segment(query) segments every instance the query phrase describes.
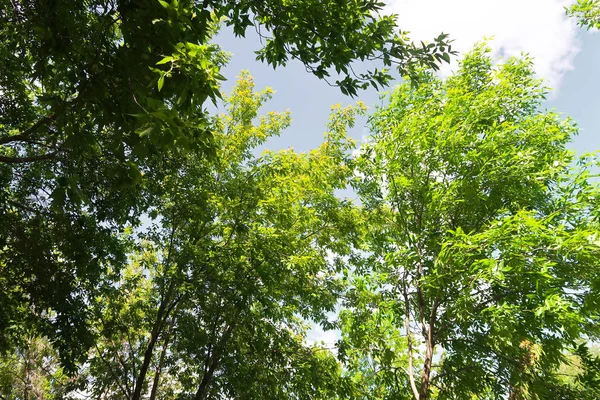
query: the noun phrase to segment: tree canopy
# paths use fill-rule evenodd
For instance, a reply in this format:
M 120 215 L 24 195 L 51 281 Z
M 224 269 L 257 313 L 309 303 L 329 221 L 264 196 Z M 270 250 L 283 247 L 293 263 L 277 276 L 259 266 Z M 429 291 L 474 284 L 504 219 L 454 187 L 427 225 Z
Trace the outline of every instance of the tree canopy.
M 217 161 L 198 156 L 187 156 L 177 175 L 163 182 L 165 194 L 156 209 L 163 219 L 152 224 L 116 284 L 95 300 L 96 332 L 101 341 L 96 348 L 88 370 L 95 395 L 108 395 L 112 398 L 138 399 L 148 391 L 187 394 L 196 399 L 227 397 L 238 398 L 335 398 L 340 368 L 330 351 L 305 345 L 305 320 L 326 321 L 325 313 L 333 309 L 341 286 L 336 274 L 339 267 L 327 255 L 348 253 L 352 243 L 346 239 L 354 223 L 354 207 L 334 196 L 334 190 L 342 186 L 350 170 L 339 163 L 341 155 L 348 144 L 338 124 L 320 148 L 308 154 L 286 151 L 254 157 L 251 150 L 288 125 L 289 113 L 271 113 L 258 117 L 258 109 L 270 95 L 269 90 L 254 94 L 252 79 L 243 73 L 227 102 L 229 112 L 216 122 Z
M 600 29 L 600 1 L 596 0 L 579 0 L 567 9 L 567 14 L 577 19 L 580 26 L 589 29 Z
M 215 398 L 264 399 L 598 399 L 600 314 L 600 160 L 595 152 L 577 158 L 566 148 L 578 129 L 573 121 L 542 107 L 548 91 L 534 73 L 531 59 L 525 56 L 496 65 L 484 43 L 462 58 L 457 72 L 444 80 L 435 74 L 439 63 L 454 53 L 443 34 L 429 44 L 413 45 L 376 0 L 339 1 L 99 0 L 0 0 L 0 310 L 0 399 L 210 399 Z M 348 134 L 357 116 L 367 114 L 366 105 L 333 106 L 322 145 L 307 152 L 264 150 L 270 138 L 280 135 L 291 123 L 291 112 L 263 112 L 273 90 L 256 91 L 250 73 L 243 71 L 230 95 L 220 93 L 221 71 L 229 56 L 210 40 L 222 24 L 242 37 L 250 27 L 265 41 L 256 58 L 278 68 L 293 59 L 303 63 L 308 71 L 354 97 L 369 84 L 381 89 L 392 79 L 386 68 L 354 75 L 353 63 L 378 59 L 384 68 L 396 66 L 405 79 L 369 117 L 370 134 L 359 147 Z M 569 11 L 593 28 L 595 1 L 581 1 Z M 309 341 L 311 325 L 335 332 L 336 344 Z M 209 101 L 224 105 L 225 112 L 214 116 L 205 107 Z M 351 190 L 357 200 L 341 196 Z
M 513 59 L 495 68 L 485 46 L 479 46 L 462 60 L 458 73 L 444 81 L 425 70 L 418 90 L 404 84 L 389 95 L 389 104 L 379 109 L 371 118 L 372 134 L 357 160 L 357 189 L 365 209 L 365 254 L 348 281 L 347 308 L 341 315 L 344 338 L 339 352 L 365 387 L 365 398 L 551 398 L 561 385 L 558 368 L 581 341 L 598 340 L 599 224 L 598 187 L 589 168 L 598 162 L 594 156 L 586 156 L 573 168 L 574 156 L 564 147 L 576 132 L 573 123 L 555 113 L 539 110 L 546 91 L 531 69 L 531 59 Z
M 353 94 L 370 83 L 378 87 L 389 82 L 390 75 L 382 69 L 354 77 L 351 63 L 367 59 L 381 59 L 383 66 L 397 65 L 404 73 L 420 65 L 434 67 L 452 51 L 443 35 L 430 45 L 413 45 L 397 28 L 393 16 L 380 16 L 381 3 L 369 0 L 346 2 L 309 0 L 294 2 L 285 1 L 99 0 L 1 0 L 0 12 L 0 233 L 0 349 L 10 349 L 27 330 L 37 330 L 50 337 L 75 365 L 77 357 L 75 349 L 90 346 L 93 340 L 86 328 L 88 299 L 96 295 L 109 268 L 124 264 L 129 245 L 121 233 L 127 225 L 135 226 L 165 194 L 159 183 L 178 173 L 187 153 L 215 158 L 217 152 L 212 118 L 205 109 L 205 102 L 220 98 L 221 68 L 227 60 L 226 54 L 210 40 L 221 22 L 231 27 L 237 35 L 244 35 L 247 29 L 254 26 L 267 41 L 256 57 L 277 67 L 294 58 L 321 79 L 338 72 L 337 84 L 344 93 Z

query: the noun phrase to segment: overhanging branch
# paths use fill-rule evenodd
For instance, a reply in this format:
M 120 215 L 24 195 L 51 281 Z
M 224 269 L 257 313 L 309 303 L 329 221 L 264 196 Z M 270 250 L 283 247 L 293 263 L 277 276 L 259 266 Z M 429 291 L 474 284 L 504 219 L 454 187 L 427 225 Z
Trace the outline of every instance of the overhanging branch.
M 30 135 L 42 126 L 56 119 L 56 115 L 52 113 L 52 115 L 45 117 L 41 119 L 33 125 L 22 132 L 16 135 L 9 136 L 0 138 L 0 144 L 5 144 L 20 141 L 27 141 Z
M 16 157 L 0 156 L 0 162 L 10 164 L 19 164 L 32 162 L 52 159 L 56 156 L 57 152 L 53 152 L 49 153 L 40 155 L 24 157 Z

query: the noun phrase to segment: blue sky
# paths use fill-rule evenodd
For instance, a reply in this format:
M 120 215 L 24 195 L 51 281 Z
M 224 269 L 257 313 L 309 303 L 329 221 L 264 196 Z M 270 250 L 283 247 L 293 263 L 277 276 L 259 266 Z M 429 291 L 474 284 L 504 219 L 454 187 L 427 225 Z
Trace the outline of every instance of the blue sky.
M 573 118 L 578 125 L 580 132 L 573 142 L 571 147 L 579 153 L 600 150 L 600 33 L 581 32 L 579 36 L 581 41 L 581 52 L 575 57 L 574 69 L 565 74 L 562 84 L 555 97 L 547 102 L 547 107 L 552 108 Z
M 389 0 L 387 11 L 398 14 L 400 27 L 411 32 L 411 38 L 426 41 L 443 31 L 449 33 L 455 40 L 455 48 L 462 52 L 468 51 L 476 41 L 492 37 L 491 44 L 499 61 L 504 57 L 526 52 L 534 57 L 536 71 L 554 90 L 545 105 L 572 117 L 578 123 L 580 133 L 571 146 L 578 153 L 600 149 L 597 131 L 600 126 L 600 84 L 600 33 L 580 30 L 573 20 L 564 16 L 564 7 L 570 1 L 562 0 L 456 0 L 449 2 L 442 0 Z M 293 124 L 281 137 L 270 141 L 267 147 L 274 149 L 292 147 L 301 152 L 320 145 L 331 105 L 338 103 L 351 104 L 355 101 L 344 95 L 336 88 L 306 72 L 299 62 L 291 62 L 285 67 L 274 70 L 270 66 L 255 61 L 254 51 L 260 48 L 260 43 L 254 32 L 249 30 L 246 38 L 234 38 L 226 26 L 216 39 L 223 49 L 232 53 L 231 61 L 223 72 L 228 79 L 223 86 L 224 91 L 229 91 L 240 71 L 247 68 L 254 77 L 258 90 L 270 85 L 276 91 L 273 100 L 265 106 L 265 111 L 291 109 Z M 380 103 L 378 92 L 371 89 L 360 93 L 359 98 L 370 107 Z M 357 140 L 366 133 L 363 119 L 351 132 Z M 442 75 L 449 75 L 456 66 L 455 59 L 452 64 L 443 68 Z

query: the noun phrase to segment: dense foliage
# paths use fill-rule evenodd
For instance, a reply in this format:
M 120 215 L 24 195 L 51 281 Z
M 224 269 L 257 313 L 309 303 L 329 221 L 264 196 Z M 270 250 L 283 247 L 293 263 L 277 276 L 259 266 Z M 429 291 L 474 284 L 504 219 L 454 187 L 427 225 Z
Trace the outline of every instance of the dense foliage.
M 464 57 L 456 74 L 443 81 L 435 75 L 438 62 L 453 54 L 443 34 L 430 45 L 412 45 L 404 33 L 396 34 L 395 17 L 378 15 L 382 5 L 374 0 L 341 1 L 97 0 L 0 0 L 0 311 L 0 399 L 221 399 L 595 399 L 599 397 L 600 257 L 599 159 L 594 153 L 577 158 L 566 148 L 578 129 L 572 121 L 542 107 L 547 90 L 534 75 L 530 58 L 515 58 L 495 66 L 484 44 Z M 385 69 L 354 76 L 353 62 L 379 59 L 384 67 L 396 65 L 407 80 L 384 98 L 384 104 L 370 116 L 370 135 L 359 149 L 347 133 L 366 106 L 333 107 L 322 145 L 308 152 L 264 150 L 269 138 L 279 135 L 291 122 L 290 112 L 261 112 L 273 90 L 255 91 L 252 77 L 243 71 L 230 95 L 220 94 L 221 69 L 228 56 L 210 40 L 222 23 L 241 36 L 252 26 L 265 41 L 256 57 L 278 68 L 293 59 L 301 61 L 310 72 L 353 96 L 368 85 L 383 87 L 391 78 Z M 594 27 L 596 1 L 580 1 L 568 11 L 588 27 Z M 309 341 L 311 325 L 337 334 L 335 345 Z M 205 108 L 207 100 L 224 105 L 225 113 L 212 116 Z M 341 196 L 352 190 L 357 202 Z
M 187 154 L 214 159 L 217 145 L 205 103 L 219 99 L 220 70 L 227 56 L 210 40 L 221 20 L 242 36 L 250 26 L 269 36 L 257 57 L 276 67 L 296 58 L 321 79 L 338 72 L 337 83 L 345 93 L 355 94 L 364 85 L 384 86 L 391 78 L 383 69 L 353 77 L 350 63 L 371 58 L 381 59 L 383 66 L 397 65 L 404 73 L 421 64 L 433 67 L 439 60 L 446 59 L 450 50 L 443 36 L 431 46 L 416 46 L 397 34 L 393 16 L 378 16 L 382 4 L 371 0 L 345 2 L 313 0 L 291 2 L 287 1 L 99 0 L 0 0 L 0 206 L 0 350 L 12 349 L 30 331 L 42 332 L 58 347 L 69 370 L 74 370 L 94 341 L 88 326 L 89 300 L 101 292 L 108 270 L 124 264 L 129 245 L 121 233 L 127 225 L 135 225 L 166 193 L 157 183 L 177 174 Z
M 495 69 L 485 47 L 479 46 L 462 60 L 458 73 L 444 81 L 425 71 L 418 90 L 403 84 L 389 96 L 389 105 L 378 110 L 371 119 L 373 134 L 356 161 L 358 179 L 356 185 L 365 212 L 365 254 L 350 277 L 346 303 L 349 308 L 341 314 L 344 337 L 340 351 L 366 389 L 365 398 L 552 398 L 562 383 L 557 370 L 580 341 L 598 340 L 600 259 L 598 185 L 592 182 L 591 166 L 598 162 L 592 155 L 583 157 L 573 168 L 573 154 L 564 147 L 576 132 L 571 120 L 563 120 L 556 113 L 539 111 L 547 90 L 534 77 L 529 58 L 513 59 Z
M 128 267 L 115 277 L 115 284 L 94 300 L 95 329 L 99 341 L 85 372 L 93 395 L 136 400 L 148 391 L 170 399 L 175 393 L 192 398 L 335 398 L 340 381 L 339 366 L 332 354 L 324 349 L 304 345 L 305 321 L 326 322 L 325 313 L 333 309 L 341 286 L 336 274 L 339 267 L 330 256 L 346 254 L 351 248 L 346 238 L 354 231 L 354 209 L 348 202 L 335 198 L 334 190 L 343 186 L 350 171 L 339 162 L 347 144 L 340 124 L 334 127 L 320 148 L 308 154 L 300 154 L 290 151 L 253 156 L 251 151 L 273 135 L 277 135 L 291 121 L 288 114 L 271 113 L 258 117 L 257 110 L 269 96 L 269 91 L 253 93 L 253 83 L 247 75 L 242 75 L 231 96 L 226 98 L 228 113 L 215 122 L 216 160 L 188 154 L 178 174 L 160 183 L 165 194 L 153 211 L 162 216 L 161 221 L 154 221 L 131 257 Z M 333 114 L 332 124 L 340 117 Z

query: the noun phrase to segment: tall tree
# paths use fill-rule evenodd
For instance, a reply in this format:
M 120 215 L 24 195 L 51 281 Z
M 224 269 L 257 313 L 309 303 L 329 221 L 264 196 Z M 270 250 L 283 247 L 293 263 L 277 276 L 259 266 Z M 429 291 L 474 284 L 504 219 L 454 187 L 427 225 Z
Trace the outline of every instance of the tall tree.
M 95 301 L 99 342 L 87 371 L 94 395 L 128 399 L 165 394 L 197 399 L 218 398 L 333 398 L 352 391 L 352 383 L 342 377 L 339 363 L 328 349 L 306 344 L 307 320 L 327 326 L 326 313 L 333 310 L 341 289 L 339 257 L 348 254 L 357 238 L 354 234 L 357 210 L 350 202 L 338 199 L 334 191 L 345 187 L 352 172 L 345 160 L 352 145 L 345 132 L 359 108 L 338 109 L 334 112 L 324 144 L 310 153 L 300 154 L 293 151 L 267 152 L 258 157 L 253 154 L 269 137 L 279 134 L 291 121 L 288 113 L 270 113 L 259 117 L 258 110 L 270 96 L 270 90 L 254 93 L 252 79 L 244 72 L 230 96 L 225 99 L 229 109 L 215 124 L 216 159 L 187 154 L 177 174 L 162 182 L 164 195 L 153 210 L 159 217 L 143 236 L 146 242 L 114 285 Z
M 300 1 L 138 0 L 0 0 L 0 222 L 0 349 L 11 349 L 19 340 L 20 328 L 34 328 L 49 336 L 60 350 L 71 371 L 93 341 L 87 327 L 89 298 L 94 296 L 108 269 L 123 265 L 127 248 L 118 235 L 128 223 L 135 225 L 160 194 L 160 182 L 182 163 L 181 154 L 187 151 L 208 156 L 214 155 L 214 138 L 204 103 L 219 98 L 220 69 L 227 57 L 210 39 L 222 18 L 241 36 L 251 26 L 269 37 L 257 57 L 277 67 L 296 58 L 318 77 L 326 78 L 332 70 L 342 75 L 336 82 L 344 92 L 354 95 L 360 86 L 385 84 L 390 78 L 386 71 L 378 70 L 354 77 L 351 62 L 379 57 L 386 66 L 397 64 L 402 71 L 410 71 L 415 64 L 433 65 L 448 56 L 450 50 L 443 35 L 430 45 L 413 46 L 403 34 L 397 34 L 394 17 L 377 15 L 383 4 L 369 0 L 347 2 L 307 0 Z
M 529 58 L 513 59 L 495 68 L 485 46 L 480 45 L 463 59 L 457 74 L 444 81 L 425 71 L 419 89 L 403 84 L 390 95 L 388 105 L 379 109 L 372 118 L 372 135 L 356 161 L 358 176 L 356 186 L 366 212 L 366 254 L 356 266 L 347 297 L 348 308 L 341 316 L 344 338 L 339 355 L 355 370 L 355 379 L 364 383 L 365 398 L 508 398 L 512 399 L 549 398 L 558 384 L 556 373 L 567 352 L 581 340 L 598 339 L 600 263 L 598 185 L 591 171 L 596 159 L 589 155 L 571 172 L 573 156 L 565 147 L 577 130 L 570 120 L 540 109 L 547 90 L 534 76 Z

